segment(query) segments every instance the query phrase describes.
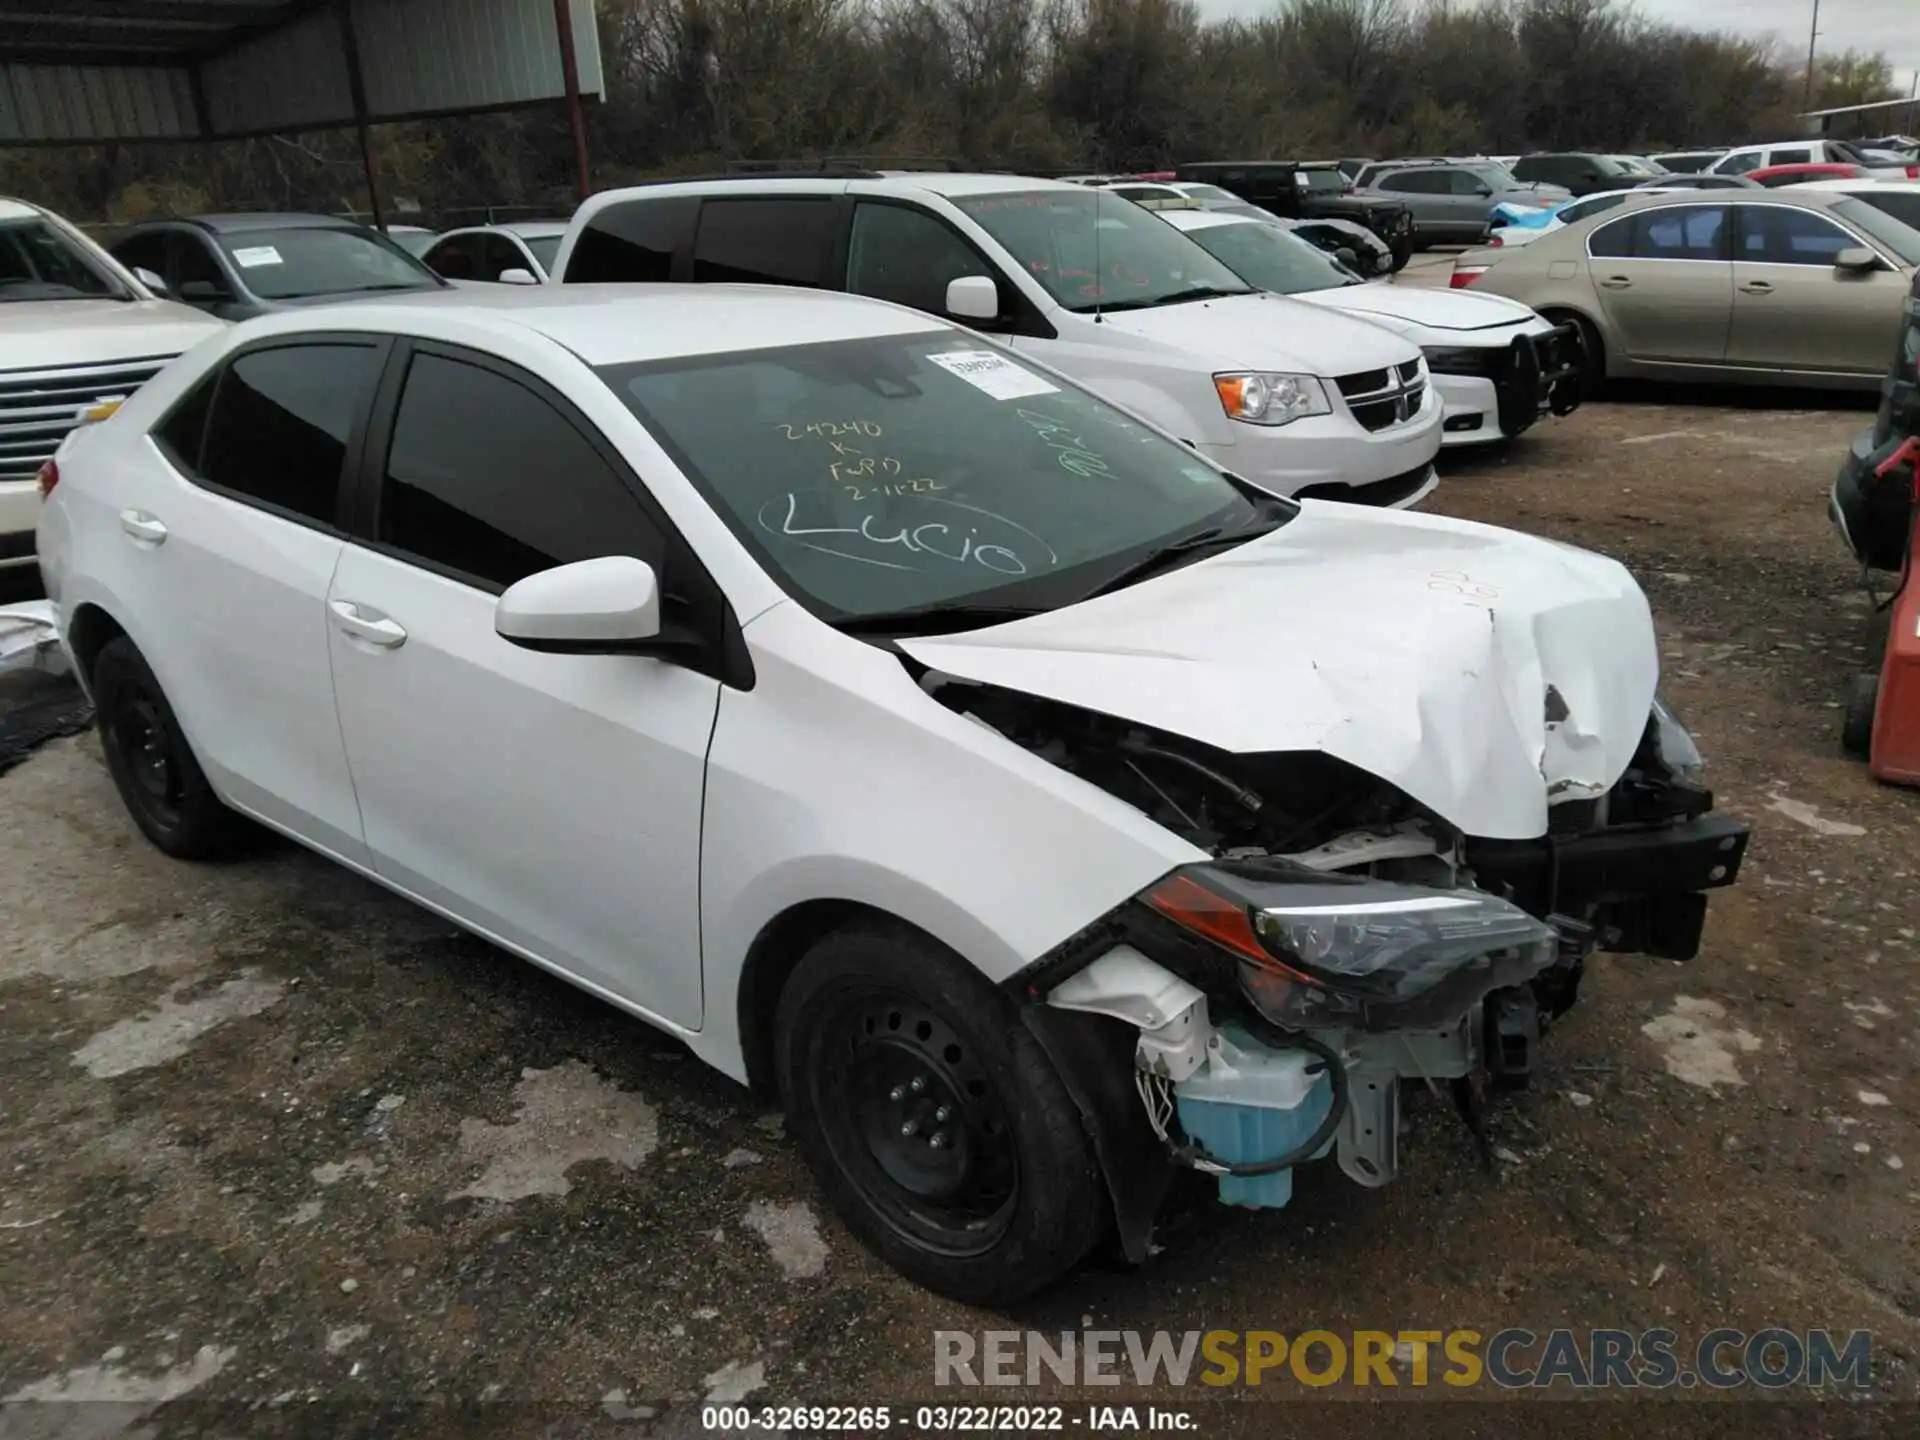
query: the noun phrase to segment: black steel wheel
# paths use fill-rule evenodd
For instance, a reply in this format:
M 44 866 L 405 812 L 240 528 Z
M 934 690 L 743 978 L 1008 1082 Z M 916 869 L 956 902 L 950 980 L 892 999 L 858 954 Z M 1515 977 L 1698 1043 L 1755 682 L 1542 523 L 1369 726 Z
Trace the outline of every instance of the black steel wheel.
M 789 1125 L 833 1206 L 863 1242 L 912 1279 L 939 1292 L 977 1304 L 1005 1303 L 1040 1289 L 1077 1264 L 1104 1232 L 1110 1211 L 1095 1156 L 1061 1078 L 1010 1003 L 960 958 L 915 930 L 878 920 L 829 934 L 802 957 L 781 994 L 775 1018 L 775 1069 Z
M 107 642 L 94 662 L 91 684 L 101 738 L 111 776 L 134 821 L 155 846 L 178 858 L 206 858 L 230 853 L 254 832 L 244 819 L 225 807 L 212 790 L 155 675 L 134 643 L 124 635 Z

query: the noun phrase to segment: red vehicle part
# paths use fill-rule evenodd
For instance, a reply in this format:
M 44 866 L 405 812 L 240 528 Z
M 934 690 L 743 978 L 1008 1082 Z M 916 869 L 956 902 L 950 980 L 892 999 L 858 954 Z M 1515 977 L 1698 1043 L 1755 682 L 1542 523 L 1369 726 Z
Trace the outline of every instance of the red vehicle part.
M 1868 173 L 1864 167 L 1855 164 L 1834 162 L 1804 162 L 1757 168 L 1746 173 L 1746 178 L 1766 187 L 1775 188 L 1805 182 L 1819 180 L 1866 178 Z
M 1869 759 L 1870 770 L 1879 780 L 1920 786 L 1920 437 L 1910 438 L 1875 471 L 1882 480 L 1904 466 L 1910 469 L 1916 498 L 1915 521 L 1899 591 L 1894 599 L 1887 642 L 1875 704 Z

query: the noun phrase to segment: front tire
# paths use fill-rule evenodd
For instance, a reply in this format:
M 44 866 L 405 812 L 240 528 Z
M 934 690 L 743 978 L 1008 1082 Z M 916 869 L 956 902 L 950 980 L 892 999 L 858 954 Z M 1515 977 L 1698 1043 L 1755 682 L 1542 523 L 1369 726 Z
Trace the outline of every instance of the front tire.
M 1044 1288 L 1074 1267 L 1102 1237 L 1110 1210 L 1099 1168 L 1071 1095 L 1012 1005 L 954 953 L 906 926 L 877 922 L 849 927 L 822 939 L 802 958 L 782 992 L 775 1021 L 775 1070 L 789 1126 L 832 1206 L 863 1243 L 907 1277 L 939 1293 L 976 1305 L 1004 1305 Z
M 125 805 L 141 831 L 162 852 L 179 859 L 210 859 L 235 853 L 256 833 L 246 820 L 225 807 L 212 790 L 156 677 L 136 645 L 123 634 L 106 643 L 95 660 L 90 680 L 102 742 L 110 773 Z

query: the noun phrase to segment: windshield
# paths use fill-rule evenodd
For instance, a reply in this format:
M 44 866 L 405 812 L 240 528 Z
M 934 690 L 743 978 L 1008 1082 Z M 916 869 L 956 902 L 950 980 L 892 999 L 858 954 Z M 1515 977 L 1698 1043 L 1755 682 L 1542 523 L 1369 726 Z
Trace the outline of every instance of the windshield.
M 1242 203 L 1240 197 L 1221 187 L 1208 184 L 1188 184 L 1179 188 L 1189 197 L 1202 202 Z
M 1506 189 L 1522 189 L 1527 188 L 1505 167 L 1495 162 L 1480 162 L 1461 167 L 1497 190 Z
M 344 227 L 280 228 L 223 234 L 217 238 L 236 267 L 246 288 L 262 299 L 294 299 L 334 294 L 440 288 L 440 282 L 421 262 L 384 237 Z
M 602 368 L 598 371 L 704 492 L 714 508 L 784 587 L 831 621 L 947 605 L 1057 606 L 1079 598 L 1162 544 L 1206 527 L 1242 527 L 1264 512 L 1212 467 L 1092 396 L 1029 368 L 969 336 L 945 330 Z
M 1188 232 L 1192 238 L 1241 277 L 1261 289 L 1284 294 L 1302 293 L 1353 284 L 1357 278 L 1330 256 L 1280 227 L 1254 223 L 1230 223 L 1201 228 Z
M 1832 213 L 1874 239 L 1904 263 L 1911 266 L 1920 266 L 1920 232 L 1886 211 L 1855 197 L 1850 197 L 1832 205 Z
M 544 270 L 551 274 L 563 235 L 553 235 L 540 237 L 522 237 L 524 243 Z
M 1075 311 L 1149 307 L 1222 294 L 1247 293 L 1250 287 L 1182 234 L 1142 208 L 1105 190 L 1060 189 L 958 197 L 954 203 L 984 228 L 1066 308 Z
M 1344 173 L 1337 168 L 1303 169 L 1295 172 L 1305 180 L 1305 189 L 1315 193 L 1343 193 L 1348 187 L 1350 182 Z
M 81 246 L 44 218 L 36 217 L 0 222 L 0 302 L 87 298 L 123 298 L 123 289 Z

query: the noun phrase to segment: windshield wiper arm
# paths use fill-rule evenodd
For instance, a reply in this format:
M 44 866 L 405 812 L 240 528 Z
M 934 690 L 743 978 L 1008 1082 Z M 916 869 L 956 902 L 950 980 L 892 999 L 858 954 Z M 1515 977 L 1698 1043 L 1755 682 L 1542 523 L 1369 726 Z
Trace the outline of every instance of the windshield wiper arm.
M 991 605 L 954 602 L 933 604 L 894 611 L 846 617 L 827 622 L 847 634 L 901 635 L 919 633 L 941 633 L 981 628 L 1043 613 L 1045 607 L 1010 605 Z
M 1116 591 L 1174 566 L 1175 562 L 1203 550 L 1234 547 L 1269 533 L 1291 518 L 1291 512 L 1261 514 L 1253 523 L 1232 528 L 1213 526 L 1158 547 L 1079 597 L 1083 600 Z
M 1251 293 L 1253 288 L 1238 290 L 1224 289 L 1210 285 L 1197 285 L 1145 302 L 1154 307 L 1182 303 L 1210 298 L 1229 297 Z

